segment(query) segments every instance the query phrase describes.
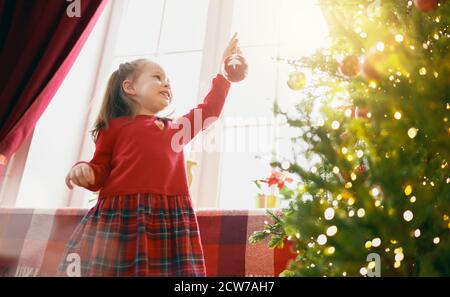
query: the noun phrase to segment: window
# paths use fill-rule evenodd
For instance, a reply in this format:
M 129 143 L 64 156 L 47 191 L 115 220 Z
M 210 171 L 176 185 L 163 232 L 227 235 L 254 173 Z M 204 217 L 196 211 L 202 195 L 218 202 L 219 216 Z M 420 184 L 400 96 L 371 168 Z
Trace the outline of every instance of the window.
M 282 108 L 289 109 L 298 95 L 286 86 L 288 66 L 281 63 L 275 63 L 274 57 L 295 58 L 312 52 L 326 41 L 326 27 L 318 6 L 313 1 L 279 0 L 212 1 L 204 0 L 189 1 L 177 0 L 126 0 L 122 1 L 110 1 L 65 81 L 37 124 L 26 158 L 24 168 L 20 173 L 20 184 L 15 205 L 23 207 L 86 207 L 93 193 L 77 187 L 70 192 L 65 185 L 64 179 L 68 169 L 76 160 L 90 160 L 95 147 L 88 133 L 91 128 L 99 109 L 105 84 L 110 74 L 120 63 L 143 57 L 153 59 L 164 67 L 171 80 L 174 97 L 173 104 L 161 112 L 163 116 L 172 112 L 176 115 L 183 114 L 196 105 L 208 91 L 209 83 L 218 67 L 214 63 L 220 59 L 227 43 L 233 32 L 239 32 L 240 45 L 249 64 L 248 78 L 231 88 L 223 114 L 222 120 L 224 124 L 221 137 L 229 149 L 217 154 L 194 153 L 188 145 L 185 150 L 186 159 L 193 158 L 199 163 L 194 174 L 194 200 L 198 199 L 197 207 L 253 208 L 256 191 L 252 182 L 256 178 L 264 178 L 270 173 L 269 162 L 274 156 L 289 155 L 289 145 L 286 140 L 295 132 L 273 116 L 272 108 L 276 99 Z
M 272 108 L 276 99 L 281 109 L 288 111 L 298 100 L 298 93 L 289 89 L 286 83 L 288 73 L 293 70 L 290 65 L 276 62 L 275 57 L 294 59 L 311 53 L 317 48 L 325 46 L 328 34 L 326 24 L 319 7 L 314 1 L 278 0 L 248 0 L 244 1 L 235 1 L 232 19 L 232 32 L 239 31 L 242 51 L 249 64 L 249 74 L 245 80 L 231 90 L 229 99 L 225 107 L 225 112 L 227 119 L 224 129 L 225 142 L 233 141 L 241 144 L 241 152 L 223 152 L 221 163 L 221 185 L 219 207 L 224 208 L 254 208 L 257 189 L 251 181 L 268 177 L 271 170 L 269 163 L 273 157 L 280 159 L 291 157 L 291 145 L 289 140 L 297 131 L 274 117 Z M 245 119 L 234 123 L 229 117 Z

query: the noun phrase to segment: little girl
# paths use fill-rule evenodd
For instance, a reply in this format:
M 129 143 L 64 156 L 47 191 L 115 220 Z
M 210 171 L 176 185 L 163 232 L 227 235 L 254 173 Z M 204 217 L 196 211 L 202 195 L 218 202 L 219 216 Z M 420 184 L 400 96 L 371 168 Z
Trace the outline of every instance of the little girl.
M 159 64 L 146 59 L 138 59 L 121 65 L 110 76 L 101 108 L 92 133 L 95 144 L 95 152 L 91 162 L 79 161 L 71 169 L 66 178 L 66 185 L 72 190 L 74 184 L 92 191 L 100 191 L 96 205 L 89 210 L 75 230 L 67 244 L 58 269 L 58 276 L 207 276 L 197 219 L 194 212 L 189 192 L 182 146 L 207 127 L 204 123 L 220 116 L 231 83 L 219 72 L 212 81 L 212 87 L 203 102 L 176 121 L 155 116 L 172 101 L 172 94 L 168 78 Z M 231 54 L 241 52 L 237 44 L 238 40 L 235 32 L 224 52 L 222 61 Z M 179 135 L 184 140 L 179 144 Z M 199 130 L 198 125 L 197 121 L 202 125 Z

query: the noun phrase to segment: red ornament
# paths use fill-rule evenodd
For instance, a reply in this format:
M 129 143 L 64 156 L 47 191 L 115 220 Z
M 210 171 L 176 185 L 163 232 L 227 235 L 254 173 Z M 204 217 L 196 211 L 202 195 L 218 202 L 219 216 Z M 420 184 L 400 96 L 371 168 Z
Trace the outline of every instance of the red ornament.
M 350 55 L 345 57 L 339 66 L 339 71 L 344 75 L 348 77 L 352 77 L 358 75 L 360 71 L 360 65 L 359 58 L 354 55 Z
M 366 167 L 362 164 L 358 165 L 356 168 L 356 172 L 359 174 L 363 174 L 367 171 Z
M 232 82 L 238 82 L 244 80 L 248 73 L 248 65 L 245 58 L 242 55 L 238 54 L 233 54 L 225 58 L 225 59 L 222 66 L 222 73 L 227 79 L 228 80 Z
M 414 0 L 415 7 L 420 11 L 424 12 L 428 12 L 433 11 L 438 7 L 439 1 L 440 0 Z

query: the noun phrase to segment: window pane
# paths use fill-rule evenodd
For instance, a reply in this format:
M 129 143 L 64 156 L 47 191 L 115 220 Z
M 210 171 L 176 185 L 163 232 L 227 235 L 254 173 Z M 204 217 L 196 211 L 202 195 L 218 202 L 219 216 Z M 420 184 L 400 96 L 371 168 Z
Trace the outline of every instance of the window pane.
M 279 0 L 252 0 L 240 1 L 238 0 L 233 2 L 233 15 L 232 32 L 238 32 L 240 41 L 241 47 L 261 45 L 276 44 L 278 38 L 277 34 L 278 30 L 277 25 L 277 12 L 279 8 Z
M 202 52 L 192 52 L 190 53 L 184 53 L 164 55 L 158 57 L 154 60 L 162 66 L 171 82 L 171 86 L 173 93 L 173 100 L 171 105 L 161 112 L 162 115 L 174 110 L 174 115 L 179 116 L 187 112 L 192 108 L 194 108 L 199 100 L 203 99 L 198 97 L 198 91 L 200 75 Z
M 203 48 L 206 26 L 208 6 L 208 0 L 198 0 L 194 1 L 178 0 L 166 0 L 163 26 L 159 51 L 161 52 L 193 50 L 202 50 Z
M 316 0 L 299 1 L 297 0 L 279 0 L 275 1 L 280 5 L 280 28 L 279 35 L 280 45 L 283 46 L 282 57 L 288 56 L 296 59 L 300 56 L 312 54 L 318 47 L 322 47 L 327 41 L 328 31 L 327 24 Z
M 151 53 L 156 51 L 159 35 L 163 9 L 164 0 L 154 0 L 150 1 L 146 0 L 132 0 L 127 2 L 127 6 L 123 13 L 123 17 L 119 29 L 115 52 L 116 55 L 133 55 L 138 54 Z
M 242 48 L 243 54 L 247 60 L 249 67 L 246 79 L 232 86 L 230 89 L 226 104 L 224 108 L 224 113 L 228 116 L 262 116 L 271 117 L 275 93 L 276 79 L 276 62 L 271 58 L 275 57 L 276 52 L 276 48 L 272 47 L 261 47 L 257 48 Z

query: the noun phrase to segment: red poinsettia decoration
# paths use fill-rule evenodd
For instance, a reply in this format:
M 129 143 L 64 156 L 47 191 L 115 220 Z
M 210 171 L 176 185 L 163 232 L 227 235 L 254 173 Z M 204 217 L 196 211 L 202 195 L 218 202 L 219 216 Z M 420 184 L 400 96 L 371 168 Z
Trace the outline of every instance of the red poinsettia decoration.
M 284 187 L 286 181 L 287 182 L 289 183 L 294 181 L 293 180 L 291 177 L 287 176 L 284 175 L 277 171 L 273 171 L 270 177 L 265 179 L 261 179 L 258 181 L 266 183 L 270 186 L 275 185 L 277 185 L 280 190 Z

